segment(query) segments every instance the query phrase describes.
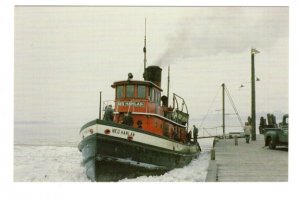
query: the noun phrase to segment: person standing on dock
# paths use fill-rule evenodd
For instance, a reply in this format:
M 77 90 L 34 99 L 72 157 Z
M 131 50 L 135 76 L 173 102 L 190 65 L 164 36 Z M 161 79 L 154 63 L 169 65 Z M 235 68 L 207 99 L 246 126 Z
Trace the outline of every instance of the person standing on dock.
M 244 130 L 246 141 L 246 143 L 249 143 L 251 131 L 252 128 L 249 124 L 249 122 L 245 122 Z
M 193 126 L 193 133 L 194 143 L 198 142 L 197 141 L 198 133 L 198 129 L 194 124 Z

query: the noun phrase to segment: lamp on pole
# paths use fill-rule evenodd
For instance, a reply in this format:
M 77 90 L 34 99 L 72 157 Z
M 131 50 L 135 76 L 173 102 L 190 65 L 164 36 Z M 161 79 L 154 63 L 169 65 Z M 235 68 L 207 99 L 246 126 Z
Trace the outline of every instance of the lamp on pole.
M 239 88 L 239 89 L 247 86 L 244 85 L 252 83 L 250 82 L 244 82 L 246 83 L 242 83 Z M 260 78 L 256 77 L 256 81 L 260 81 Z
M 251 137 L 252 141 L 255 141 L 256 139 L 256 109 L 255 86 L 255 54 L 260 53 L 259 51 L 253 48 L 251 50 L 251 126 L 252 128 L 251 133 Z

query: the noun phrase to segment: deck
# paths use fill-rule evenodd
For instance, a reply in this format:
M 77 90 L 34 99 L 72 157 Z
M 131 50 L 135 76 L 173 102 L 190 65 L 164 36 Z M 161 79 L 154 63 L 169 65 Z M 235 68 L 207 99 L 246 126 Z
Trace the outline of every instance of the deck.
M 210 162 L 208 173 L 206 179 L 207 182 L 279 182 L 284 182 L 288 181 L 288 149 L 285 147 L 277 147 L 276 150 L 271 150 L 267 147 L 264 146 L 264 139 L 263 135 L 257 135 L 256 141 L 251 141 L 247 145 L 244 138 L 238 138 L 238 145 L 235 145 L 235 140 L 233 139 L 219 140 L 215 145 L 215 160 Z

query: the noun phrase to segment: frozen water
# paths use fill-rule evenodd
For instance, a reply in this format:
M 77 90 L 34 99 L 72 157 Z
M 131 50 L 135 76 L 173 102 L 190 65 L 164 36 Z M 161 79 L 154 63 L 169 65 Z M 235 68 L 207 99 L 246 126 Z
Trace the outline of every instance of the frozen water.
M 14 181 L 24 181 L 28 182 L 33 181 L 51 181 L 49 182 L 60 181 L 68 182 L 73 181 L 89 181 L 85 175 L 84 168 L 80 164 L 82 157 L 80 153 L 76 147 L 45 146 L 36 146 L 14 145 L 14 154 L 15 158 L 14 163 Z
M 190 164 L 182 168 L 178 168 L 170 171 L 160 176 L 143 176 L 133 179 L 124 179 L 120 181 L 133 182 L 201 182 L 205 181 L 205 180 L 207 173 L 209 163 L 210 155 L 210 150 L 212 147 L 213 143 L 213 139 L 212 138 L 208 138 L 206 139 L 199 139 L 198 142 L 199 142 L 202 149 L 202 152 L 198 158 L 193 160 Z
M 80 163 L 82 159 L 81 154 L 76 147 L 53 146 L 25 145 L 17 144 L 14 147 L 14 181 L 24 181 L 29 182 L 33 181 L 44 182 L 53 182 L 57 181 L 62 182 L 84 182 L 91 181 L 86 177 L 84 168 Z M 182 168 L 172 170 L 160 176 L 152 176 L 148 177 L 144 176 L 133 179 L 125 179 L 120 181 L 131 181 L 135 182 L 144 181 L 151 181 L 155 182 L 158 181 L 162 182 L 181 181 L 204 181 L 206 176 L 209 160 L 209 151 L 212 145 L 213 139 L 204 139 L 198 140 L 202 149 L 202 152 L 198 159 L 193 160 L 190 164 Z
M 205 181 L 209 160 L 209 152 L 205 152 L 200 155 L 198 159 L 193 160 L 190 164 L 182 168 L 178 168 L 170 171 L 160 176 L 143 176 L 133 179 L 124 179 L 120 181 L 133 182 L 201 182 Z

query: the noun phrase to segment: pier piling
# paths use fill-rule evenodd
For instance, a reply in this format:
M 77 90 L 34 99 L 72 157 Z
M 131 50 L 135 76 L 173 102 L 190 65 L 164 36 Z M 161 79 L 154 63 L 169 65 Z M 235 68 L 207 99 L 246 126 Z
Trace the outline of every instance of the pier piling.
M 238 137 L 236 136 L 234 136 L 234 140 L 235 146 L 238 146 Z
M 211 160 L 215 160 L 215 149 L 213 147 L 211 150 Z

